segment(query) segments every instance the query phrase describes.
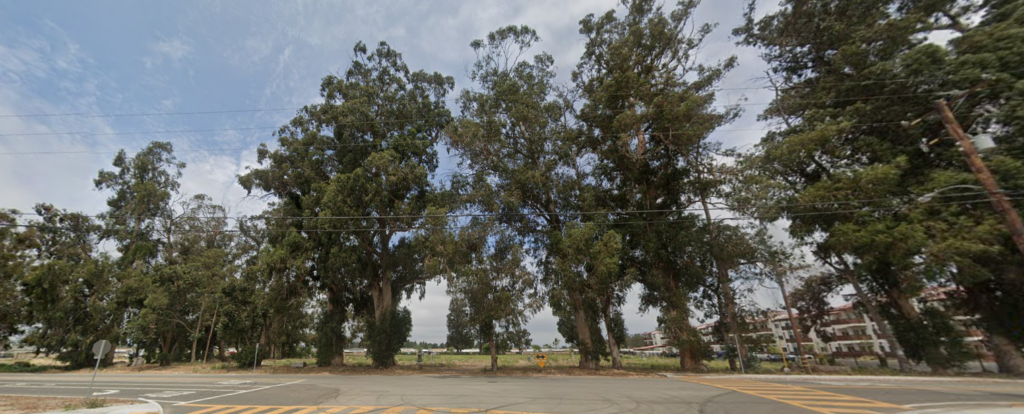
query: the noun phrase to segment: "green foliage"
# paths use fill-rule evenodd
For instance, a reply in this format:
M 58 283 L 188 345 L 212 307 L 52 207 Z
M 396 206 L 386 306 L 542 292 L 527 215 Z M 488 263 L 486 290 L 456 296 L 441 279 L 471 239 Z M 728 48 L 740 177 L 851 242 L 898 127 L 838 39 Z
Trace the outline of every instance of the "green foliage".
M 346 340 L 344 323 L 347 319 L 347 310 L 338 304 L 330 303 L 326 305 L 326 309 L 322 309 L 316 323 L 316 360 L 317 366 L 322 367 L 332 366 L 336 357 L 344 356 L 344 351 Z
M 431 210 L 436 190 L 430 179 L 437 167 L 437 152 L 433 145 L 452 118 L 443 99 L 454 86 L 453 78 L 423 71 L 410 71 L 399 53 L 382 41 L 372 53 L 361 41 L 354 46 L 352 63 L 341 78 L 333 75 L 323 77 L 320 90 L 324 102 L 307 106 L 277 133 L 279 148 L 271 151 L 264 144 L 257 153 L 260 166 L 239 177 L 239 183 L 248 191 L 261 191 L 275 198 L 277 211 L 285 216 L 314 217 L 308 220 L 278 221 L 275 225 L 288 227 L 294 234 L 286 243 L 295 245 L 304 262 L 298 262 L 323 291 L 355 306 L 355 316 L 372 318 L 376 338 L 368 341 L 376 366 L 392 366 L 394 354 L 406 339 L 399 334 L 401 323 L 392 317 L 402 294 L 410 295 L 435 276 L 426 270 L 436 266 L 425 241 L 430 235 L 412 231 L 426 222 L 422 215 Z M 319 220 L 315 218 L 340 216 L 367 217 L 349 220 Z M 356 292 L 369 293 L 358 298 Z
M 449 304 L 449 311 L 446 324 L 448 331 L 446 339 L 448 346 L 461 353 L 461 350 L 473 347 L 475 339 L 469 316 L 468 304 L 465 298 L 460 294 L 453 294 Z
M 641 296 L 644 307 L 660 306 L 669 332 L 679 340 L 692 340 L 690 324 L 691 296 L 696 294 L 707 275 L 707 268 L 700 265 L 700 249 L 691 248 L 707 242 L 695 231 L 697 216 L 677 212 L 689 208 L 695 196 L 707 185 L 697 166 L 715 146 L 708 144 L 708 136 L 716 128 L 732 121 L 738 114 L 736 107 L 715 110 L 715 87 L 736 63 L 734 56 L 714 64 L 699 63 L 695 56 L 713 25 L 695 23 L 693 16 L 697 1 L 680 1 L 675 9 L 666 11 L 653 0 L 636 0 L 623 3 L 626 13 L 620 16 L 611 11 L 599 16 L 589 15 L 582 20 L 580 32 L 586 40 L 585 51 L 573 74 L 573 80 L 585 100 L 577 116 L 584 125 L 587 148 L 599 158 L 593 170 L 606 187 L 601 189 L 609 210 L 646 212 L 614 218 L 622 225 L 614 227 L 622 236 L 624 268 L 634 271 L 644 288 Z M 688 368 L 695 368 L 700 357 L 684 348 L 681 362 Z
M 25 233 L 17 231 L 17 210 L 0 210 L 0 350 L 6 350 L 10 345 L 10 338 L 22 332 L 21 327 L 26 323 L 24 310 L 26 306 L 25 298 L 19 287 L 19 282 L 23 278 L 27 268 L 26 258 L 28 254 L 28 247 Z
M 36 366 L 26 361 L 16 361 L 10 364 L 0 364 L 0 372 L 6 373 L 27 372 L 40 372 L 52 369 L 52 367 L 44 366 Z
M 774 205 L 779 207 L 751 209 L 757 215 L 791 220 L 789 234 L 813 248 L 816 258 L 844 275 L 849 274 L 884 306 L 889 320 L 905 341 L 906 354 L 934 361 L 933 368 L 940 370 L 955 365 L 957 351 L 944 349 L 960 339 L 916 314 L 909 301 L 927 286 L 953 282 L 964 287 L 1009 274 L 997 269 L 1010 245 L 997 218 L 974 197 L 948 192 L 941 195 L 943 202 L 916 203 L 917 196 L 954 185 L 975 184 L 958 148 L 948 140 L 933 141 L 923 152 L 919 144 L 947 135 L 942 124 L 929 116 L 909 127 L 902 126 L 934 108 L 937 97 L 978 85 L 984 74 L 991 78 L 986 88 L 956 103 L 955 114 L 971 133 L 993 132 L 1003 145 L 986 160 L 1006 187 L 1019 185 L 1021 163 L 1003 154 L 1021 153 L 1019 135 L 1010 125 L 1020 122 L 1021 96 L 1013 91 L 1020 78 L 1019 61 L 1024 44 L 1011 16 L 1020 16 L 1021 1 L 966 3 L 949 0 L 911 3 L 887 0 L 842 3 L 817 1 L 783 1 L 780 7 L 758 19 L 752 1 L 744 25 L 734 31 L 744 45 L 756 47 L 770 67 L 769 76 L 777 97 L 761 117 L 779 126 L 766 134 L 755 151 L 740 164 L 752 175 L 745 183 L 750 205 Z M 929 42 L 928 36 L 944 29 L 962 34 L 946 46 Z M 1009 349 L 1020 369 L 1024 369 L 1020 353 Z M 968 23 L 974 14 L 985 17 L 975 26 Z M 986 289 L 966 290 L 980 294 Z
M 264 359 L 268 356 L 269 352 L 266 347 L 261 346 L 259 350 L 259 355 L 257 355 L 255 345 L 247 345 L 237 349 L 235 354 L 231 356 L 232 359 L 238 368 L 251 368 L 254 366 L 261 366 Z
M 385 313 L 382 317 L 370 320 L 367 326 L 367 330 L 365 339 L 368 343 L 368 352 L 373 361 L 374 368 L 389 368 L 397 364 L 394 356 L 398 354 L 412 330 L 412 320 L 411 313 L 405 306 Z
M 20 281 L 22 293 L 27 300 L 24 310 L 31 326 L 22 341 L 26 345 L 36 347 L 47 354 L 55 353 L 57 359 L 74 368 L 90 367 L 95 361 L 91 354 L 91 344 L 100 339 L 107 339 L 116 344 L 125 310 L 119 302 L 125 293 L 112 260 L 95 250 L 101 227 L 87 216 L 58 209 L 50 205 L 40 204 L 34 210 L 41 218 L 41 226 L 35 227 L 25 234 L 31 241 L 31 258 L 33 265 Z
M 911 361 L 927 363 L 930 367 L 946 370 L 960 367 L 966 362 L 974 358 L 974 353 L 968 350 L 959 332 L 952 323 L 950 315 L 933 307 L 926 307 L 921 313 L 922 322 L 909 321 L 898 316 L 889 318 L 898 341 L 906 347 L 906 355 Z M 922 344 L 929 341 L 928 345 Z

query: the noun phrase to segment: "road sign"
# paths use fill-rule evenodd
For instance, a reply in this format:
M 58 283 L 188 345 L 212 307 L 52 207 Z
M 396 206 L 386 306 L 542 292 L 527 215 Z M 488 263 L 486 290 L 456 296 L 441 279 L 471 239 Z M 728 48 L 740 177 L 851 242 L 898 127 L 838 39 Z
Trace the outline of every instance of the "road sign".
M 538 365 L 542 368 L 545 366 L 546 362 L 546 354 L 540 353 L 534 355 L 536 361 Z
M 112 348 L 111 343 L 107 340 L 99 340 L 93 344 L 92 351 L 96 360 L 96 365 L 94 369 L 94 373 L 90 382 L 88 390 L 85 398 L 86 402 L 92 395 L 92 391 L 93 386 L 100 362 L 103 358 Z
M 111 349 L 111 343 L 106 340 L 99 340 L 93 344 L 92 349 L 93 354 L 95 359 L 102 359 Z

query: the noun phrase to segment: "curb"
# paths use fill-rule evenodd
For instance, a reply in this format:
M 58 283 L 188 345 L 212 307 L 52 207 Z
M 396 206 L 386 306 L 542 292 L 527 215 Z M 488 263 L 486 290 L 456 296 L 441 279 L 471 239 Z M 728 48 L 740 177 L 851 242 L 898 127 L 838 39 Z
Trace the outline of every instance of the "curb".
M 39 414 L 118 414 L 147 413 L 157 412 L 160 414 L 164 414 L 163 410 L 161 405 L 155 402 L 143 399 L 138 399 L 146 402 L 146 404 L 136 405 L 122 405 L 88 409 L 82 409 L 66 411 L 51 411 Z
M 877 381 L 910 381 L 933 382 L 948 382 L 961 381 L 1024 384 L 1024 380 L 991 378 L 953 377 L 881 376 L 866 376 L 862 375 L 858 376 L 830 375 L 803 375 L 799 374 L 783 375 L 747 374 L 693 375 L 657 374 L 663 376 L 682 377 L 727 378 L 765 379 L 794 381 L 809 380 L 852 381 L 862 381 L 866 380 Z

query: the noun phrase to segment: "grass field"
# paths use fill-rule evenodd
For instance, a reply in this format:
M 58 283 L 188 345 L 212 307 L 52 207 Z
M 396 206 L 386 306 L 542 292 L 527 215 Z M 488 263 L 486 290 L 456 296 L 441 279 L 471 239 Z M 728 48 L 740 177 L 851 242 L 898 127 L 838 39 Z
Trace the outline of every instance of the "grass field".
M 434 355 L 432 360 L 430 355 L 423 355 L 423 368 L 475 369 L 484 370 L 490 367 L 490 357 L 486 355 Z M 624 369 L 628 371 L 648 373 L 680 370 L 679 358 L 655 357 L 643 358 L 636 356 L 624 355 L 622 359 Z M 540 369 L 532 354 L 524 355 L 498 355 L 498 368 Z M 548 354 L 544 370 L 575 369 L 578 365 L 578 356 L 571 356 L 567 354 Z M 371 367 L 371 361 L 363 355 L 346 355 L 345 364 L 350 367 Z M 310 365 L 316 364 L 314 359 L 287 359 L 283 360 L 265 360 L 264 365 L 270 367 L 287 366 L 295 362 L 305 362 Z M 417 355 L 399 355 L 396 359 L 401 367 L 416 367 Z M 706 361 L 709 371 L 728 371 L 728 365 L 726 360 Z M 782 363 L 762 362 L 760 367 L 750 371 L 778 371 L 782 369 Z M 601 368 L 610 368 L 610 361 L 602 361 Z

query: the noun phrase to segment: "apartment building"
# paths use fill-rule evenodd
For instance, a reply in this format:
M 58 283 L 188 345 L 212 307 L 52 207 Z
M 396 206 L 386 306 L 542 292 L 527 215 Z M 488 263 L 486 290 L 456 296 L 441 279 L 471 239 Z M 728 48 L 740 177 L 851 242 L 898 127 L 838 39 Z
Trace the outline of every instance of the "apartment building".
M 770 311 L 766 317 L 750 322 L 751 332 L 745 332 L 743 336 L 756 339 L 757 343 L 773 346 L 787 353 L 797 353 L 797 335 L 799 335 L 800 342 L 806 350 L 813 352 L 820 352 L 825 348 L 824 343 L 820 341 L 814 333 L 807 335 L 794 331 L 793 327 L 786 312 L 782 311 Z M 704 342 L 710 346 L 714 352 L 724 351 L 725 345 L 714 339 L 714 332 L 716 322 L 699 325 L 696 328 L 700 333 Z M 736 339 L 729 338 L 730 344 Z
M 891 344 L 882 337 L 876 323 L 864 313 L 849 303 L 836 306 L 830 313 L 822 329 L 829 334 L 828 342 L 823 341 L 813 329 L 808 335 L 800 334 L 801 342 L 805 349 L 813 353 L 830 354 L 838 358 L 851 358 L 883 354 L 889 357 L 895 357 Z M 914 302 L 914 306 L 921 310 L 927 307 L 936 307 L 950 312 L 954 322 L 967 344 L 977 353 L 979 358 L 990 361 L 994 358 L 984 344 L 985 332 L 976 325 L 974 317 L 955 313 L 948 304 L 954 288 L 942 287 L 932 287 L 924 290 Z M 747 332 L 743 336 L 760 338 L 760 343 L 772 344 L 787 353 L 796 353 L 796 335 L 785 311 L 771 311 L 766 318 L 751 322 L 752 332 Z M 705 342 L 716 352 L 724 350 L 724 345 L 714 339 L 713 331 L 716 322 L 702 324 L 696 327 Z

